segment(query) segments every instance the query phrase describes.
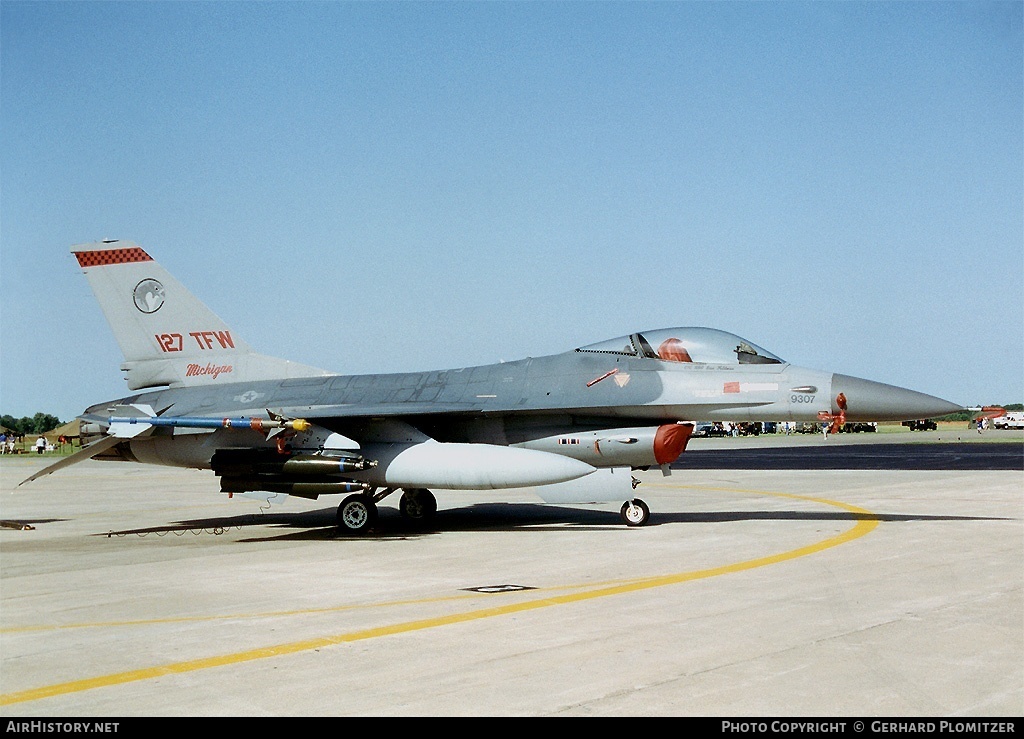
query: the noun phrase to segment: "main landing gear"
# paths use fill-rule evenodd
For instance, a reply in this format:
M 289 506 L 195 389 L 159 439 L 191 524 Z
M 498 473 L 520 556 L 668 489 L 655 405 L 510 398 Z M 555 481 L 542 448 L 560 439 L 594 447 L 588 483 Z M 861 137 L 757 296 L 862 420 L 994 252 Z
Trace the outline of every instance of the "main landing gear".
M 358 493 L 346 497 L 339 507 L 337 513 L 338 527 L 342 532 L 355 535 L 364 533 L 373 527 L 377 519 L 378 513 L 375 501 L 368 493 Z
M 411 523 L 424 524 L 432 520 L 437 511 L 437 502 L 430 490 L 422 488 L 405 489 L 399 503 L 399 510 L 402 516 Z
M 351 495 L 344 499 L 337 511 L 337 523 L 341 533 L 352 535 L 361 535 L 373 528 L 378 518 L 377 503 L 396 490 L 392 488 L 386 488 L 379 492 L 375 490 Z M 424 525 L 433 519 L 437 510 L 437 502 L 430 490 L 422 488 L 411 488 L 404 490 L 399 503 L 399 510 L 404 520 L 417 525 Z

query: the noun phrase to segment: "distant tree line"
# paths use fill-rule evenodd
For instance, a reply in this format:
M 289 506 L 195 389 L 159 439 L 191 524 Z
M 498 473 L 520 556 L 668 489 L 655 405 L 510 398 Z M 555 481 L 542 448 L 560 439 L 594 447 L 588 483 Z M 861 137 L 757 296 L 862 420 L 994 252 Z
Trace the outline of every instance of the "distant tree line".
M 63 423 L 55 416 L 40 412 L 31 417 L 24 417 L 17 419 L 10 415 L 0 415 L 0 425 L 22 436 L 42 434 L 51 431 Z

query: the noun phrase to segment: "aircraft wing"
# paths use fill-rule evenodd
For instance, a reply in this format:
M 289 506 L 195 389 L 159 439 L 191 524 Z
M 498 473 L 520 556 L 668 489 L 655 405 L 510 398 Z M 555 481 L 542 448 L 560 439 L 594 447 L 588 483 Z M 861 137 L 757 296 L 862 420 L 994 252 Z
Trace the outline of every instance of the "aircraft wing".
M 486 410 L 484 403 L 397 402 L 378 404 L 353 404 L 313 406 L 286 407 L 281 410 L 282 414 L 291 417 L 300 417 L 308 419 L 349 419 L 383 417 L 410 417 L 432 415 L 479 413 Z

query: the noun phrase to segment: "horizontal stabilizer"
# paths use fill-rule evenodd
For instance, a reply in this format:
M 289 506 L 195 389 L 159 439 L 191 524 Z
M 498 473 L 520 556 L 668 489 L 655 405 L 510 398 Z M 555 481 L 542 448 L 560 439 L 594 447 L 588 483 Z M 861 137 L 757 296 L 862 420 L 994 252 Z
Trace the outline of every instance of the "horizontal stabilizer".
M 106 436 L 70 455 L 44 468 L 22 481 L 19 486 L 79 462 L 87 460 L 109 449 L 124 440 L 114 436 Z

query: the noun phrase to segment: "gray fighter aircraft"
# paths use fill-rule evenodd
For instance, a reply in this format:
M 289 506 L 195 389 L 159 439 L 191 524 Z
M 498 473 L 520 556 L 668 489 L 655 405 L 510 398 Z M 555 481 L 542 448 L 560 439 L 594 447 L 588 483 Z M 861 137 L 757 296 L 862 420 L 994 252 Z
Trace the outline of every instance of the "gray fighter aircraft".
M 140 247 L 128 241 L 105 241 L 71 247 L 124 353 L 123 372 L 132 395 L 89 407 L 80 417 L 84 448 L 29 477 L 26 482 L 88 458 L 129 461 L 214 470 L 223 492 L 244 494 L 345 495 L 337 514 L 340 531 L 359 534 L 373 528 L 380 499 L 400 490 L 400 513 L 412 522 L 429 522 L 438 507 L 430 489 L 479 490 L 530 487 L 547 503 L 622 502 L 621 515 L 627 526 L 647 523 L 649 507 L 635 495 L 634 470 L 660 466 L 665 475 L 686 447 L 696 421 L 806 421 L 828 423 L 920 419 L 960 410 L 958 405 L 918 392 L 849 376 L 795 366 L 741 337 L 711 328 L 670 328 L 639 332 L 553 355 L 467 368 L 395 374 L 341 375 L 257 353 Z

